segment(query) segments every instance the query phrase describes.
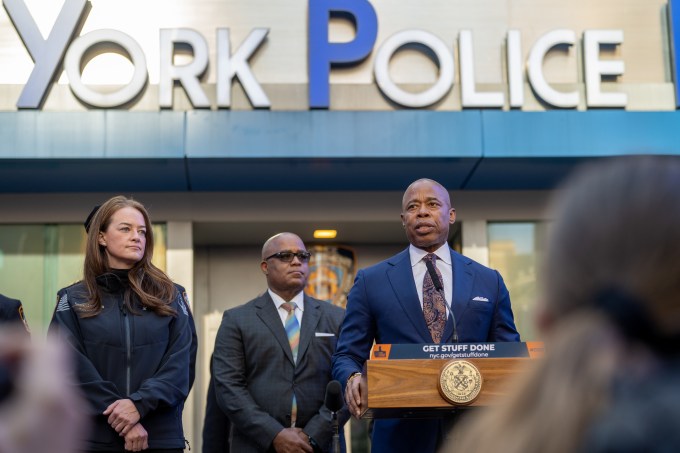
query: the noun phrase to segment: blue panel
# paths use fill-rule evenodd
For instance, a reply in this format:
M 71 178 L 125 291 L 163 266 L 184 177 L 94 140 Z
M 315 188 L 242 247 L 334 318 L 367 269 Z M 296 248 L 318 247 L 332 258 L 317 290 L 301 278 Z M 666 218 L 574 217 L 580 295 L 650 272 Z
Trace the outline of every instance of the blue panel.
M 680 115 L 676 112 L 630 112 L 619 110 L 596 110 L 587 112 L 571 111 L 521 112 L 483 111 L 484 135 L 484 157 L 591 157 L 636 154 L 680 154 Z
M 437 180 L 451 190 L 459 189 L 479 159 L 475 158 L 395 159 L 379 158 L 351 159 L 190 159 L 187 164 L 191 190 L 202 191 L 315 190 L 403 190 L 415 179 L 426 177 Z
M 16 158 L 20 156 L 33 157 L 36 153 L 36 119 L 39 112 L 33 111 L 21 111 L 17 112 L 0 112 L 0 158 Z
M 128 112 L 116 110 L 108 110 L 106 114 L 106 156 L 118 158 L 184 158 L 184 112 L 163 111 L 159 112 Z
M 103 157 L 105 153 L 105 110 L 82 112 L 36 112 L 36 124 L 34 133 L 36 137 L 35 148 L 24 157 L 55 158 L 82 158 Z
M 432 177 L 452 189 L 545 189 L 554 187 L 575 165 L 587 159 L 630 154 L 667 154 L 680 156 L 680 112 L 631 112 L 616 110 L 527 112 L 483 111 L 443 112 L 410 110 L 375 112 L 299 111 L 250 111 L 132 112 L 99 110 L 86 112 L 0 112 L 0 190 L 14 192 L 175 190 L 400 190 L 417 177 Z
M 275 111 L 193 111 L 187 113 L 187 157 L 258 158 L 334 158 L 357 157 L 361 158 L 378 157 L 400 158 L 417 157 L 481 157 L 481 132 L 480 113 L 476 111 L 456 112 L 412 111 L 377 112 L 313 111 L 280 112 Z
M 568 175 L 577 165 L 592 158 L 546 158 L 537 157 L 533 158 L 487 158 L 482 160 L 462 189 L 471 190 L 548 190 L 556 187 L 564 177 Z
M 103 111 L 81 112 L 54 112 L 32 111 L 19 111 L 17 112 L 0 112 L 0 157 L 7 158 L 27 159 L 36 158 L 71 158 L 98 157 L 104 155 L 104 133 L 105 127 Z
M 104 112 L 59 112 L 19 111 L 17 112 L 0 112 L 0 157 L 21 159 L 100 156 L 103 152 Z
M 130 159 L 126 160 L 110 159 L 29 159 L 27 160 L 0 160 L 0 192 L 12 193 L 71 192 L 82 192 L 93 191 L 123 193 L 138 191 L 188 191 L 184 159 Z

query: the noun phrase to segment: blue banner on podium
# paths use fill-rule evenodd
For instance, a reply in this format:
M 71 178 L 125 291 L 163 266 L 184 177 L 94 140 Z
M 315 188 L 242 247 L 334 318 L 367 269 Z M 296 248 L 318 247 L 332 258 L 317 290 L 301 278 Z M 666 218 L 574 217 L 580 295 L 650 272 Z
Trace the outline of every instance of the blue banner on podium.
M 435 344 L 377 344 L 372 347 L 370 360 L 422 359 L 443 359 L 447 360 L 454 359 L 477 358 L 511 358 L 515 357 L 537 358 L 542 356 L 544 352 L 543 342 L 499 342 L 497 343 L 457 343 Z

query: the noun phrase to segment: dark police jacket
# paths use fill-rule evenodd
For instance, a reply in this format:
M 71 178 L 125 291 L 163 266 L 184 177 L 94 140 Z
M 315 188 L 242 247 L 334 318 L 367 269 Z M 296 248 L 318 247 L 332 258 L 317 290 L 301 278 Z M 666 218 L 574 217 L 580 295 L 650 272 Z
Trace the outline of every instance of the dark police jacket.
M 50 331 L 57 331 L 68 340 L 76 359 L 78 384 L 90 404 L 94 425 L 88 439 L 88 450 L 124 450 L 124 439 L 111 428 L 102 412 L 115 400 L 127 398 L 132 400 L 141 416 L 140 422 L 148 434 L 149 449 L 185 448 L 182 421 L 182 408 L 190 388 L 192 356 L 196 347 L 192 343 L 193 323 L 186 301 L 184 289 L 176 284 L 177 294 L 171 305 L 177 316 L 160 316 L 142 306 L 133 294 L 132 301 L 136 314 L 129 313 L 123 303 L 125 291 L 129 284 L 116 273 L 108 273 L 96 278 L 101 291 L 103 310 L 95 316 L 83 318 L 74 307 L 86 302 L 86 286 L 80 282 L 59 291 L 57 304 L 50 326 Z
M 0 325 L 12 325 L 21 322 L 28 332 L 28 327 L 21 302 L 21 301 L 9 298 L 1 294 L 0 295 Z

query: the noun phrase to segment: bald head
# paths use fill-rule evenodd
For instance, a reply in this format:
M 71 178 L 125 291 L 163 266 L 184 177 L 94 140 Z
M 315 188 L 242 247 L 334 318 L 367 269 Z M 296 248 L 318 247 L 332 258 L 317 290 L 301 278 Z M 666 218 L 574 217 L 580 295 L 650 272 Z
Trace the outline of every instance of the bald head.
M 304 289 L 308 276 L 308 267 L 309 255 L 300 237 L 292 233 L 284 232 L 270 238 L 263 244 L 262 253 L 261 271 L 265 274 L 269 288 L 285 300 L 290 301 L 293 297 Z M 287 259 L 292 256 L 292 260 Z
M 441 184 L 434 180 L 427 178 L 422 178 L 413 182 L 408 186 L 403 195 L 402 200 L 402 211 L 403 213 L 406 204 L 412 193 L 416 187 L 424 185 L 430 187 L 434 187 L 438 188 L 442 201 L 446 203 L 449 208 L 451 205 L 450 198 L 447 189 Z
M 297 241 L 302 245 L 302 241 L 300 237 L 293 233 L 287 232 L 283 232 L 275 235 L 269 238 L 264 244 L 262 250 L 262 260 L 264 260 L 269 256 L 278 252 L 282 250 L 279 249 L 281 243 L 286 242 L 290 240 Z

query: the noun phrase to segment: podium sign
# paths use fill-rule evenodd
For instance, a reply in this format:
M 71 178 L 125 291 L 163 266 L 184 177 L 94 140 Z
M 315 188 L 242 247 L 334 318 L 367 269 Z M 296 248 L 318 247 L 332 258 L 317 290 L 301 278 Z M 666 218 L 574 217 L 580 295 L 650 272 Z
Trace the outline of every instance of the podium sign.
M 504 394 L 507 383 L 526 368 L 530 360 L 543 356 L 543 344 L 536 342 L 522 343 L 464 343 L 442 344 L 375 344 L 371 352 L 371 357 L 366 363 L 366 373 L 362 378 L 363 418 L 419 418 L 440 417 L 466 406 L 485 406 L 493 404 L 494 399 Z M 442 387 L 441 379 L 451 379 L 444 387 L 450 389 L 459 389 L 464 396 L 470 386 L 471 400 L 450 398 Z M 481 382 L 477 384 L 474 371 L 466 364 L 470 364 L 480 372 Z M 442 376 L 442 371 L 447 367 L 446 376 Z

